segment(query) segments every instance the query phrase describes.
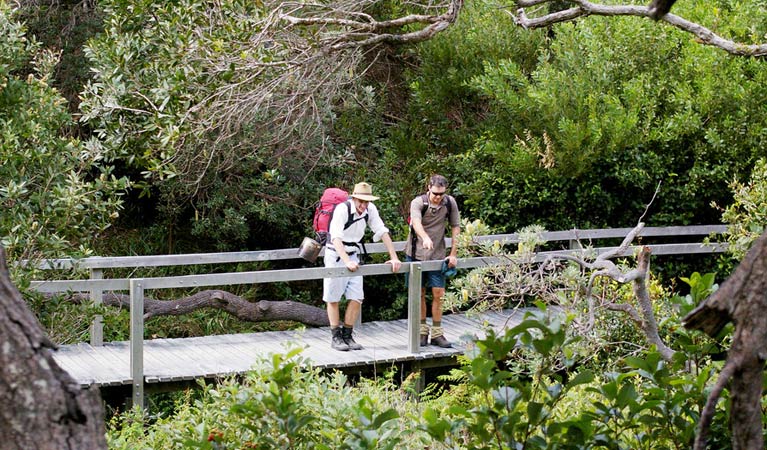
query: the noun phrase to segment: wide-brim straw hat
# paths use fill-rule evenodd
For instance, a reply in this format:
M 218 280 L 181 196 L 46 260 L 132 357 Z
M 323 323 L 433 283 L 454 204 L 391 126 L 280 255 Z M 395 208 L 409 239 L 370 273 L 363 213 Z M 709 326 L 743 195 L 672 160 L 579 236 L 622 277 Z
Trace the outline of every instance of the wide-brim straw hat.
M 351 197 L 359 199 L 365 201 L 374 201 L 380 198 L 372 195 L 372 186 L 365 182 L 360 182 L 355 185 Z

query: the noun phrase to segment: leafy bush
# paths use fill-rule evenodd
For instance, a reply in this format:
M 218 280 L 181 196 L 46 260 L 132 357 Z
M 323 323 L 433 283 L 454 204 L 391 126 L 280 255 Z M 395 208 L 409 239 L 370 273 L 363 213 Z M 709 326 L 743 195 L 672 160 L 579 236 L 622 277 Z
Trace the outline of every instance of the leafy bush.
M 756 239 L 764 232 L 767 225 L 767 160 L 761 158 L 755 165 L 748 182 L 744 183 L 734 180 L 729 185 L 734 194 L 733 203 L 724 208 L 721 219 L 728 224 L 726 239 L 728 243 L 728 250 L 736 260 L 741 260 Z
M 0 127 L 3 131 L 0 137 L 0 204 L 4 212 L 0 216 L 0 241 L 7 251 L 10 259 L 87 254 L 95 238 L 116 218 L 121 207 L 120 193 L 127 187 L 127 180 L 113 177 L 111 168 L 103 164 L 103 156 L 91 142 L 84 143 L 64 136 L 61 131 L 71 122 L 64 100 L 49 83 L 58 58 L 54 54 L 41 50 L 36 42 L 27 38 L 23 26 L 14 21 L 14 14 L 6 3 L 0 5 L 0 91 Z M 26 67 L 33 67 L 33 73 L 26 74 Z
M 231 379 L 216 386 L 205 385 L 199 400 L 178 406 L 178 412 L 172 417 L 152 417 L 153 423 L 145 428 L 140 414 L 136 411 L 114 418 L 108 437 L 110 449 L 162 448 L 167 449 L 235 449 L 247 448 L 270 449 L 416 449 L 425 446 L 425 434 L 406 428 L 396 408 L 402 404 L 402 392 L 388 388 L 390 382 L 374 383 L 356 389 L 347 386 L 347 377 L 337 372 L 326 377 L 316 370 L 306 368 L 306 360 L 297 356 L 301 349 L 292 349 L 281 355 L 276 354 L 257 362 L 252 373 L 245 376 L 240 384 Z
M 419 398 L 412 396 L 409 376 L 398 389 L 389 376 L 374 381 L 361 379 L 354 387 L 345 376 L 337 372 L 326 375 L 308 367 L 310 362 L 300 357 L 297 347 L 255 362 L 254 370 L 238 382 L 232 378 L 217 385 L 202 385 L 202 392 L 181 398 L 170 415 L 162 413 L 144 417 L 137 410 L 113 418 L 108 434 L 110 449 L 229 449 L 253 448 L 334 449 L 519 449 L 590 449 L 596 446 L 618 449 L 690 448 L 709 383 L 721 364 L 702 358 L 693 363 L 683 351 L 671 362 L 666 362 L 653 349 L 639 356 L 617 356 L 610 370 L 595 372 L 584 365 L 577 349 L 580 340 L 568 332 L 571 318 L 542 305 L 503 334 L 490 331 L 467 348 L 461 367 L 442 379 L 449 382 L 441 389 L 430 386 Z M 717 408 L 710 442 L 717 448 L 730 448 L 727 428 L 728 404 L 722 401 Z M 694 282 L 695 297 L 703 294 L 710 278 L 706 276 Z

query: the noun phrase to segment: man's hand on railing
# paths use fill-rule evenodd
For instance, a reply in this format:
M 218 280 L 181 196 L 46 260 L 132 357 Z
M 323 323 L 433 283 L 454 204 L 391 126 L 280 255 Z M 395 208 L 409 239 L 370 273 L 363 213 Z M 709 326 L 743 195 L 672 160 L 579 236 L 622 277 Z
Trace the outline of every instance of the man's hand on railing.
M 386 260 L 386 264 L 391 264 L 392 266 L 392 272 L 394 273 L 398 272 L 401 267 L 401 261 L 398 259 L 392 259 L 387 261 Z

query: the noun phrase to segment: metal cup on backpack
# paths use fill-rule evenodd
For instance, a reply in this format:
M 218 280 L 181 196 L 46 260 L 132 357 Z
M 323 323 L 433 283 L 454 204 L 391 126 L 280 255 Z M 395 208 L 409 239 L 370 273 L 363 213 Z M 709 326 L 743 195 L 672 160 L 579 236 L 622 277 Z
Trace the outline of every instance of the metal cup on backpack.
M 298 255 L 305 260 L 313 263 L 316 261 L 319 254 L 322 248 L 322 245 L 314 239 L 305 236 L 298 250 Z

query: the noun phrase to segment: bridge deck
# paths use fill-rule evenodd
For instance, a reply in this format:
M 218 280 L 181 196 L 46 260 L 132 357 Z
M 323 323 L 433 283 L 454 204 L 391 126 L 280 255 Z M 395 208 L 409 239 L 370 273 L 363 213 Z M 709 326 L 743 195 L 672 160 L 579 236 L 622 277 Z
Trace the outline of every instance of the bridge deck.
M 466 336 L 484 337 L 483 323 L 499 331 L 517 324 L 522 320 L 522 311 L 507 310 L 500 312 L 488 312 L 476 317 L 462 314 L 449 314 L 442 317 L 446 336 L 453 344 L 453 348 L 444 349 L 432 346 L 422 347 L 417 355 L 408 351 L 407 320 L 365 322 L 355 329 L 355 339 L 365 348 L 357 351 L 342 352 L 331 349 L 329 328 L 311 328 L 303 330 L 221 335 L 190 338 L 144 340 L 144 371 L 146 383 L 165 383 L 246 373 L 258 358 L 268 354 L 285 352 L 289 342 L 305 347 L 303 354 L 317 368 L 335 368 L 380 365 L 417 360 L 439 359 L 461 354 L 466 348 Z M 85 343 L 61 346 L 54 354 L 54 358 L 62 368 L 68 371 L 81 386 L 113 386 L 131 384 L 129 342 L 121 341 L 94 347 Z

